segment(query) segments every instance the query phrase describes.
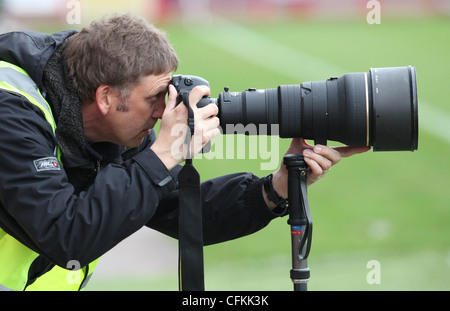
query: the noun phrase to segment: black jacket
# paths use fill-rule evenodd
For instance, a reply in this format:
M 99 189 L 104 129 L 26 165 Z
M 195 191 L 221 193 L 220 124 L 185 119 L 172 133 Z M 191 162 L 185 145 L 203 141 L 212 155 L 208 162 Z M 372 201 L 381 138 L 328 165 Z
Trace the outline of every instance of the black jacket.
M 83 266 L 96 259 L 127 237 L 145 225 L 176 238 L 178 229 L 178 207 L 177 174 L 179 167 L 169 172 L 149 147 L 156 137 L 153 132 L 139 147 L 122 152 L 122 148 L 108 143 L 89 145 L 89 157 L 65 163 L 63 156 L 63 169 L 37 171 L 33 161 L 53 156 L 57 141 L 41 111 L 23 97 L 0 90 L 0 228 L 42 256 L 43 266 L 54 264 L 65 267 L 68 261 L 77 260 Z M 217 243 L 250 234 L 262 228 L 278 215 L 271 212 L 265 204 L 262 195 L 262 180 L 250 173 L 240 173 L 217 178 L 202 183 L 204 236 L 205 244 Z M 0 59 L 18 65 L 28 72 L 45 96 L 46 90 L 43 81 L 43 71 L 49 59 L 68 36 L 73 35 L 73 30 L 50 35 L 33 32 L 17 32 L 0 35 Z

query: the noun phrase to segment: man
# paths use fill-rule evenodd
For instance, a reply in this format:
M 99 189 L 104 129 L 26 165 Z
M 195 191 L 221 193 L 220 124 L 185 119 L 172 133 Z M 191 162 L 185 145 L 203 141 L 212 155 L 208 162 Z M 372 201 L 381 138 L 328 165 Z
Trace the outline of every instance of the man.
M 145 225 L 174 237 L 178 234 L 177 174 L 185 155 L 174 153 L 171 146 L 179 137 L 171 134 L 173 126 L 186 123 L 188 109 L 183 105 L 176 106 L 176 90 L 169 83 L 178 63 L 177 56 L 164 34 L 140 18 L 127 14 L 104 18 L 79 32 L 67 31 L 49 35 L 32 32 L 7 33 L 0 37 L 0 290 L 38 290 L 49 289 L 78 290 L 86 284 L 100 256 Z M 273 219 L 287 212 L 269 200 L 263 188 L 264 178 L 258 178 L 249 172 L 216 178 L 202 183 L 204 244 L 217 243 L 250 234 L 264 227 Z M 307 182 L 311 185 L 343 157 L 368 149 L 343 147 L 334 149 L 322 146 L 311 147 L 298 139 L 293 141 L 288 153 L 303 153 L 310 168 Z M 196 87 L 189 96 L 196 120 L 195 133 L 200 133 L 202 145 L 218 134 L 217 106 L 211 105 L 198 109 L 195 104 L 210 92 L 207 87 Z M 283 166 L 273 174 L 272 184 L 274 191 L 283 198 L 287 198 L 287 172 Z M 152 130 L 159 118 L 161 122 L 158 138 Z M 193 154 L 199 152 L 201 146 L 193 146 Z M 64 269 L 80 269 L 75 273 Z

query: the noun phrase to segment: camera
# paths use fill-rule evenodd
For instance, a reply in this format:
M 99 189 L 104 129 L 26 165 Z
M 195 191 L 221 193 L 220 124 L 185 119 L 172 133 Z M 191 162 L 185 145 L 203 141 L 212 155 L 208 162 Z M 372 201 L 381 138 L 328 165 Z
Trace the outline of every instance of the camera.
M 294 85 L 282 85 L 272 89 L 260 89 L 250 88 L 241 92 L 231 92 L 226 86 L 216 99 L 207 97 L 201 99 L 196 106 L 201 107 L 210 104 L 218 105 L 221 128 L 225 134 L 247 134 L 238 132 L 226 133 L 227 124 L 257 125 L 266 124 L 279 124 L 279 137 L 286 138 L 301 137 L 305 139 L 314 140 L 316 144 L 326 145 L 328 140 L 335 141 L 351 146 L 372 146 L 374 151 L 413 151 L 418 149 L 418 107 L 416 71 L 414 66 L 403 67 L 371 68 L 369 72 L 349 73 L 339 77 L 332 77 L 325 81 L 306 82 Z M 175 75 L 171 82 L 179 93 L 188 92 L 198 85 L 209 85 L 208 81 L 200 77 L 184 75 Z M 179 95 L 178 102 L 182 101 Z M 271 135 L 270 130 L 266 134 Z

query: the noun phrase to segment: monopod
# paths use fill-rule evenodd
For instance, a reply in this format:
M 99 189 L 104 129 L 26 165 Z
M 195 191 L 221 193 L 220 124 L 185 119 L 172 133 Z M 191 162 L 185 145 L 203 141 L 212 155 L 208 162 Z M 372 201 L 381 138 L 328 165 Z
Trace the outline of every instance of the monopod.
M 291 228 L 292 265 L 290 272 L 290 276 L 294 286 L 294 291 L 306 291 L 308 282 L 310 277 L 310 269 L 308 268 L 307 261 L 311 245 L 312 231 L 312 223 L 307 196 L 307 186 L 306 171 L 308 167 L 304 160 L 303 155 L 289 154 L 284 157 L 284 163 L 288 171 L 288 200 L 289 216 L 288 223 Z

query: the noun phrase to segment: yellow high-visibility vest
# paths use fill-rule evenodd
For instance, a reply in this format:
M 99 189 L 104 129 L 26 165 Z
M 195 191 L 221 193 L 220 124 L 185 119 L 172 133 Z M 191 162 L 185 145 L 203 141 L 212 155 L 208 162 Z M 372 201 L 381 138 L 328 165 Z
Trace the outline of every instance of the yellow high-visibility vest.
M 56 265 L 49 271 L 36 279 L 32 284 L 28 284 L 28 278 L 29 270 L 33 263 L 40 255 L 27 247 L 0 228 L 0 291 L 4 290 L 23 291 L 44 291 L 49 290 L 74 291 L 81 290 L 87 283 L 98 261 L 98 259 L 84 267 L 77 266 L 77 262 L 68 262 L 66 269 Z M 0 90 L 4 90 L 10 92 L 21 95 L 43 112 L 46 120 L 50 125 L 55 135 L 56 125 L 49 105 L 40 92 L 36 84 L 22 68 L 4 61 L 0 61 Z M 55 148 L 55 154 L 61 164 L 59 148 Z

